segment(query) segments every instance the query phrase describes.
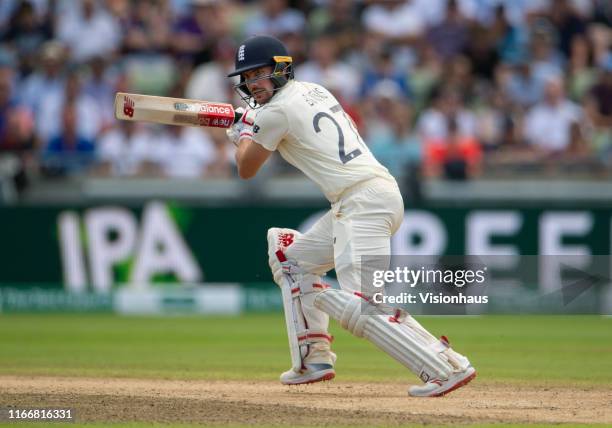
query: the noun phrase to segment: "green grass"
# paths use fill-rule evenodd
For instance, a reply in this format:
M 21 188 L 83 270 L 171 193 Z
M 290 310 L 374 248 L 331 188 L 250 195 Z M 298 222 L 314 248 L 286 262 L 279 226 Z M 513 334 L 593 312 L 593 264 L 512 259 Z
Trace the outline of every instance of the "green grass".
M 284 322 L 281 314 L 251 315 L 235 318 L 178 317 L 174 318 L 137 318 L 106 315 L 7 315 L 0 315 L 0 374 L 10 374 L 183 379 L 259 379 L 276 380 L 279 373 L 289 365 L 289 360 Z M 421 322 L 435 334 L 447 334 L 457 350 L 468 355 L 479 371 L 479 382 L 494 382 L 503 381 L 560 384 L 610 385 L 612 380 L 612 318 L 589 316 L 535 316 L 529 317 L 507 316 L 488 316 L 484 317 L 435 317 L 421 318 Z M 413 378 L 405 369 L 364 340 L 353 338 L 332 321 L 332 333 L 337 337 L 333 347 L 339 356 L 337 367 L 338 379 L 348 381 L 399 381 Z
M 290 365 L 282 314 L 252 315 L 235 318 L 178 317 L 174 318 L 146 318 L 105 315 L 38 315 L 0 314 L 0 374 L 154 378 L 175 379 L 253 379 L 276 380 L 279 373 Z M 479 371 L 479 382 L 509 382 L 609 386 L 612 382 L 612 318 L 589 316 L 535 316 L 529 317 L 507 316 L 487 316 L 483 317 L 427 317 L 419 319 L 433 334 L 447 334 L 456 349 L 468 355 Z M 411 381 L 415 379 L 405 369 L 364 340 L 354 338 L 332 322 L 332 333 L 337 337 L 333 347 L 339 356 L 337 367 L 338 379 L 342 381 Z M 116 428 L 173 427 L 190 428 L 200 425 L 135 423 L 103 424 L 82 424 L 0 423 L 0 427 L 34 426 L 107 427 Z M 558 427 L 603 426 L 562 424 Z M 473 427 L 493 427 L 501 425 L 473 425 Z M 502 424 L 511 427 L 525 426 L 521 424 Z M 532 428 L 548 425 L 528 425 Z

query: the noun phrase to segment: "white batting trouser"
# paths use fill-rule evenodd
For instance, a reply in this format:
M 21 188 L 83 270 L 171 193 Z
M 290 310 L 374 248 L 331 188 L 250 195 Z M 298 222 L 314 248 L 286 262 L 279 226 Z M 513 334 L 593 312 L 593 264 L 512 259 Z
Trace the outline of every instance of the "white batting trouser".
M 338 202 L 332 204 L 331 209 L 310 228 L 307 232 L 296 237 L 294 242 L 284 250 L 287 257 L 295 259 L 303 270 L 318 276 L 324 275 L 335 267 L 338 280 L 342 288 L 349 291 L 356 291 L 368 294 L 368 290 L 361 290 L 360 260 L 362 256 L 372 256 L 391 255 L 391 237 L 400 226 L 404 213 L 403 202 L 396 183 L 382 178 L 375 178 L 359 184 L 349 189 Z
M 403 202 L 396 182 L 381 178 L 375 178 L 348 189 L 338 202 L 332 204 L 331 209 L 304 234 L 290 229 L 270 229 L 268 234 L 270 266 L 275 277 L 275 281 L 280 284 L 281 267 L 274 253 L 277 249 L 281 249 L 287 258 L 294 261 L 304 274 L 298 276 L 303 288 L 311 288 L 312 284 L 321 283 L 320 277 L 335 267 L 340 285 L 344 290 L 369 292 L 371 290 L 361 290 L 360 258 L 364 255 L 390 255 L 390 239 L 401 223 L 404 211 Z M 327 314 L 313 305 L 315 295 L 304 294 L 301 298 L 302 312 L 309 329 L 320 338 L 322 333 L 327 334 L 329 319 Z M 325 359 L 311 362 L 330 362 Z M 314 338 L 314 342 L 320 339 Z

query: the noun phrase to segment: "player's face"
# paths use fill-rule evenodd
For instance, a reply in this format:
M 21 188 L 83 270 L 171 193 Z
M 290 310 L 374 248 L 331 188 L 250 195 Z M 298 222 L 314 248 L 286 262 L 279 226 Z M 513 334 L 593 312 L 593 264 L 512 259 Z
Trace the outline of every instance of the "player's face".
M 264 104 L 270 100 L 274 93 L 274 86 L 269 78 L 261 78 L 271 74 L 273 70 L 271 66 L 267 66 L 256 69 L 247 71 L 243 73 L 247 87 L 257 103 L 261 105 Z

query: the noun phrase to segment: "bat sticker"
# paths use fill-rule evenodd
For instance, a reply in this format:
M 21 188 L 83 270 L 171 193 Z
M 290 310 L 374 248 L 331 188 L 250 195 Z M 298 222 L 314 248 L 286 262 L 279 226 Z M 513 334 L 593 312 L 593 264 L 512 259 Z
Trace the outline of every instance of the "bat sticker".
M 124 98 L 124 104 L 123 113 L 127 116 L 131 118 L 133 117 L 134 113 L 134 101 L 130 98 L 126 96 Z

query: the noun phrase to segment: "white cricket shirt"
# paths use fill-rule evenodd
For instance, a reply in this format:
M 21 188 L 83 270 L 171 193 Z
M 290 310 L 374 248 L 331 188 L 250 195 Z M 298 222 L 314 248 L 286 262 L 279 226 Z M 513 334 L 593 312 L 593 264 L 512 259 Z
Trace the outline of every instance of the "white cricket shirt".
M 388 170 L 377 161 L 359 135 L 354 123 L 344 111 L 334 96 L 320 85 L 292 80 L 276 93 L 272 99 L 256 111 L 253 130 L 253 140 L 268 150 L 272 151 L 277 150 L 285 160 L 300 170 L 320 187 L 330 202 L 335 202 L 344 190 L 355 184 L 374 177 L 381 177 L 394 181 Z

